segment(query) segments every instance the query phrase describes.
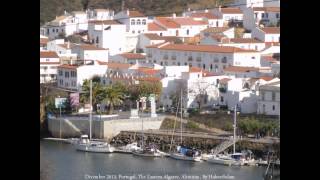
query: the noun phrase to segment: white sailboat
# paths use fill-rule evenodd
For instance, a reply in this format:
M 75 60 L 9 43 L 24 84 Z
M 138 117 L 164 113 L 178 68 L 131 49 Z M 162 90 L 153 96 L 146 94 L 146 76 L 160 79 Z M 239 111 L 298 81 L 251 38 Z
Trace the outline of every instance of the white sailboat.
M 73 142 L 74 146 L 75 146 L 76 150 L 90 152 L 109 153 L 113 152 L 116 149 L 109 144 L 110 143 L 99 141 L 91 141 L 92 137 L 92 109 L 90 109 L 89 122 L 90 129 L 89 127 L 90 138 L 88 135 L 81 135 L 80 139 L 76 142 Z M 90 104 L 92 108 L 92 80 L 90 80 Z
M 224 155 L 222 154 L 213 154 L 212 157 L 208 158 L 207 161 L 211 163 L 217 164 L 228 165 L 228 166 L 232 165 L 236 165 L 240 166 L 245 165 L 250 165 L 254 163 L 255 162 L 253 158 L 251 158 L 251 153 L 249 158 L 245 158 L 245 154 L 243 153 L 237 153 L 235 152 L 236 136 L 236 116 L 237 110 L 236 112 L 237 106 L 237 104 L 234 109 L 234 123 L 233 128 L 234 126 L 233 144 L 233 153 Z
M 141 118 L 142 122 L 142 135 L 141 148 L 133 150 L 132 153 L 134 155 L 146 157 L 161 157 L 162 155 L 162 153 L 154 146 L 149 147 L 145 147 L 144 142 L 144 135 L 143 122 L 143 118 Z
M 190 161 L 194 161 L 198 162 L 202 160 L 201 159 L 200 152 L 194 149 L 189 148 L 180 146 L 177 146 L 176 152 L 171 152 L 169 156 L 170 157 L 174 159 L 181 160 Z M 180 117 L 181 125 L 180 142 L 180 144 L 182 144 L 182 115 L 183 111 L 182 106 L 182 88 L 181 90 L 180 100 L 181 118 Z M 179 103 L 178 103 L 176 116 L 177 118 L 177 115 L 179 107 Z M 170 149 L 171 150 L 172 143 L 173 139 L 173 134 L 172 137 Z M 174 129 L 173 132 L 174 134 L 175 127 L 174 125 Z

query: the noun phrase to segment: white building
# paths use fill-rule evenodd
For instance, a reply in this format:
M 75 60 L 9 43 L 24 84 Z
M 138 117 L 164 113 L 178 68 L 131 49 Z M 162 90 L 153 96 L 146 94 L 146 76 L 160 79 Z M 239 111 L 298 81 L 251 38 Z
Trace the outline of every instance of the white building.
M 264 0 L 234 0 L 234 3 L 232 5 L 236 7 L 238 7 L 242 9 L 250 7 L 263 7 L 264 5 Z
M 252 31 L 252 37 L 255 38 L 256 38 L 264 42 L 280 42 L 280 28 L 278 27 L 267 27 L 263 28 L 254 28 Z
M 47 44 L 47 48 L 49 51 L 53 51 L 57 53 L 60 58 L 62 64 L 64 64 L 73 63 L 70 61 L 74 61 L 77 60 L 77 54 L 73 53 L 72 52 L 71 48 L 75 45 L 74 44 L 69 42 L 65 42 L 64 39 L 54 39 L 56 40 L 49 41 Z
M 49 41 L 48 37 L 41 35 L 40 36 L 40 51 L 43 50 L 47 50 L 47 42 Z
M 147 22 L 147 17 L 138 11 L 135 11 L 125 10 L 118 13 L 114 16 L 114 19 L 117 20 L 126 26 L 126 32 L 128 32 L 134 35 L 138 35 L 138 34 L 147 32 L 148 27 Z
M 154 33 L 144 33 L 139 36 L 138 49 L 143 50 L 141 51 L 146 52 L 146 46 L 154 45 L 166 42 L 171 42 L 173 43 L 180 40 L 178 37 L 172 36 L 159 36 L 158 34 Z
M 133 53 L 123 53 L 112 57 L 112 61 L 115 62 L 122 63 L 135 64 L 143 64 L 147 63 L 146 60 L 146 56 L 142 55 L 143 54 Z
M 193 18 L 195 20 L 199 20 L 206 21 L 208 22 L 208 26 L 211 27 L 223 27 L 223 21 L 222 17 L 221 17 L 214 15 L 212 14 L 214 13 L 207 11 L 209 10 L 205 10 L 205 12 L 196 12 L 190 13 L 190 15 L 189 16 Z
M 280 79 L 276 78 L 267 83 L 267 84 L 260 86 L 259 91 L 259 96 L 257 112 L 258 114 L 273 115 L 280 115 Z
M 167 29 L 164 27 L 158 24 L 153 22 L 149 22 L 148 25 L 148 33 L 154 33 L 159 35 L 160 36 L 167 35 Z
M 223 72 L 223 69 L 229 66 L 239 66 L 260 67 L 260 55 L 257 51 L 251 50 L 247 50 L 234 47 L 221 46 L 209 45 L 198 45 L 176 44 L 165 43 L 160 45 L 152 45 L 147 47 L 147 58 L 148 62 L 153 62 L 165 66 L 179 66 L 188 65 L 192 67 L 198 67 L 211 72 L 215 72 L 219 73 Z
M 91 20 L 112 20 L 114 16 L 114 11 L 109 9 L 92 9 L 94 10 L 89 10 L 87 11 L 88 19 Z
M 101 48 L 109 49 L 109 54 L 110 56 L 121 53 L 126 52 L 126 25 L 122 24 L 117 21 L 113 20 L 107 20 L 103 21 L 91 21 L 89 22 L 88 33 L 88 39 L 94 44 Z
M 211 27 L 209 28 L 208 28 L 200 32 L 200 39 L 202 39 L 206 37 L 208 37 L 212 35 L 223 35 L 229 38 L 234 38 L 235 36 L 235 30 L 234 28 L 224 27 Z
M 262 76 L 268 76 L 266 75 L 272 76 L 272 74 L 271 67 L 254 67 L 236 66 L 229 66 L 223 70 L 224 75 L 229 76 L 231 76 L 237 78 L 258 78 Z
M 62 65 L 58 66 L 57 85 L 60 89 L 61 88 L 72 91 L 77 91 L 81 90 L 81 87 L 85 79 L 90 79 L 95 76 L 101 76 L 105 74 L 107 70 L 107 66 L 105 65 L 101 65 L 96 62 L 89 64 L 75 65 L 77 64 L 69 65 Z
M 213 14 L 219 17 L 222 17 L 224 24 L 224 26 L 229 26 L 231 22 L 232 23 L 242 23 L 243 21 L 243 12 L 239 9 L 241 8 L 233 8 L 227 7 L 229 8 L 224 8 L 218 7 L 220 8 L 216 8 L 213 10 Z
M 57 66 L 61 65 L 60 64 L 60 60 L 59 57 L 56 52 L 50 51 L 40 51 L 40 83 L 44 83 L 51 82 L 55 81 L 57 76 Z
M 85 60 L 96 60 L 104 62 L 108 62 L 108 60 L 109 54 L 108 49 L 100 48 L 93 45 L 81 44 L 79 45 L 74 45 L 72 48 L 72 53 L 74 53 L 78 55 L 78 59 Z
M 243 24 L 245 29 L 250 30 L 251 30 L 262 25 L 265 26 L 269 26 L 274 25 L 272 26 L 277 26 L 280 21 L 280 7 L 254 7 L 252 8 L 246 8 L 243 10 L 244 14 L 244 19 Z
M 200 44 L 211 45 L 229 46 L 234 47 L 251 50 L 261 51 L 261 50 L 265 49 L 265 43 L 256 39 L 250 38 L 232 38 L 230 39 L 226 37 L 211 35 L 213 36 L 206 37 L 202 39 L 201 38 Z

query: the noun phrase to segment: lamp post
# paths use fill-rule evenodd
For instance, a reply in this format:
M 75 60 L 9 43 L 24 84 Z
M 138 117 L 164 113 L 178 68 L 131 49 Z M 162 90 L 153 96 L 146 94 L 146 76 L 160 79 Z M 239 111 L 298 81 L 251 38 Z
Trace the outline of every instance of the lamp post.
M 61 140 L 61 117 L 62 119 L 61 114 L 61 102 L 60 100 L 58 106 L 59 104 L 59 110 L 60 114 L 59 112 L 60 116 L 59 127 L 59 136 Z M 57 97 L 60 98 L 60 96 Z

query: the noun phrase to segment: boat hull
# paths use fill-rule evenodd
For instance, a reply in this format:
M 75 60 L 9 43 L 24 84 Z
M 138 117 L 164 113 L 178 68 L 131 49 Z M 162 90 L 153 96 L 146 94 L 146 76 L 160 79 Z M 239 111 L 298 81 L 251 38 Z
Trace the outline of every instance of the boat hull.
M 170 154 L 169 158 L 170 157 L 174 159 L 181 160 L 190 161 L 199 162 L 201 161 L 201 157 L 200 156 L 194 157 L 189 157 L 182 154 L 175 153 L 171 154 Z
M 114 152 L 114 148 L 110 146 L 93 146 L 89 144 L 90 145 L 84 144 L 76 144 L 76 146 L 75 144 L 76 150 L 81 151 L 89 152 L 102 153 L 110 153 Z
M 161 154 L 156 152 L 157 153 L 144 153 L 133 151 L 132 154 L 137 156 L 148 157 L 161 157 L 162 155 Z

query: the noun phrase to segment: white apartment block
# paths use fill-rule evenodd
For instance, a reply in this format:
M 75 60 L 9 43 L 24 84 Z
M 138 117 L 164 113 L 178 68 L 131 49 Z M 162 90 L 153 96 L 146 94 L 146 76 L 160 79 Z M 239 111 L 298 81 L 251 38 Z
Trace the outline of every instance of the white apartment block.
M 266 27 L 264 28 L 254 28 L 252 31 L 252 37 L 260 40 L 264 42 L 276 42 L 276 43 L 280 42 L 280 28 L 278 27 Z
M 87 10 L 87 15 L 89 20 L 112 20 L 114 16 L 114 11 L 109 9 L 95 9 L 91 10 Z
M 40 83 L 43 83 L 52 82 L 56 81 L 57 73 L 57 68 L 60 64 L 60 60 L 59 57 L 56 52 L 50 51 L 40 51 Z
M 135 64 L 143 64 L 147 63 L 146 60 L 146 56 L 141 54 L 135 53 L 123 53 L 112 57 L 112 61 L 115 62 L 122 63 L 126 63 L 134 65 Z
M 77 45 L 74 45 L 72 48 L 72 53 L 78 54 L 77 55 L 78 59 L 85 60 L 96 60 L 104 62 L 108 62 L 108 60 L 109 54 L 108 49 L 100 48 L 93 45 L 81 44 Z
M 126 26 L 126 32 L 128 32 L 132 34 L 133 35 L 140 35 L 138 34 L 143 33 L 147 32 L 148 28 L 148 26 L 147 24 L 148 18 L 144 15 L 138 11 L 135 11 L 125 10 L 115 14 L 114 19 L 117 20 Z
M 225 38 L 221 37 L 217 37 L 213 35 L 213 36 L 206 37 L 200 40 L 200 44 L 209 45 L 214 45 L 227 46 L 240 48 L 244 49 L 260 51 L 266 48 L 265 43 L 256 39 L 250 38 L 232 38 L 230 39 L 226 37 Z
M 259 91 L 259 96 L 257 113 L 259 114 L 272 115 L 280 115 L 280 79 L 276 78 L 264 85 L 260 86 Z
M 101 76 L 105 74 L 107 70 L 107 66 L 105 65 L 101 65 L 96 62 L 92 62 L 91 64 L 87 64 L 79 65 L 75 64 L 71 65 L 62 65 L 58 66 L 57 82 L 57 86 L 60 88 L 72 91 L 80 91 L 84 80 L 89 79 L 95 76 Z
M 220 7 L 218 8 L 213 9 L 213 14 L 219 17 L 222 17 L 224 24 L 224 26 L 229 26 L 229 23 L 234 22 L 236 23 L 243 22 L 243 12 L 239 9 L 241 8 L 229 8 L 231 7 L 223 8 Z
M 247 50 L 234 47 L 221 46 L 209 45 L 198 45 L 176 44 L 164 43 L 166 44 L 147 46 L 147 58 L 148 62 L 156 63 L 165 66 L 179 66 L 188 65 L 191 67 L 198 67 L 211 72 L 221 73 L 226 67 L 231 66 L 237 66 L 260 67 L 260 55 L 257 51 L 251 50 Z
M 243 24 L 245 29 L 250 30 L 254 29 L 256 27 L 265 26 L 269 26 L 274 25 L 272 26 L 277 26 L 279 21 L 280 21 L 280 7 L 255 7 L 251 8 L 246 8 L 243 10 L 244 14 L 244 20 Z
M 105 20 L 103 21 L 91 21 L 89 22 L 88 33 L 88 39 L 95 45 L 100 48 L 110 49 L 109 50 L 109 55 L 111 56 L 125 52 L 126 52 L 126 25 L 122 24 L 117 21 L 113 20 Z

